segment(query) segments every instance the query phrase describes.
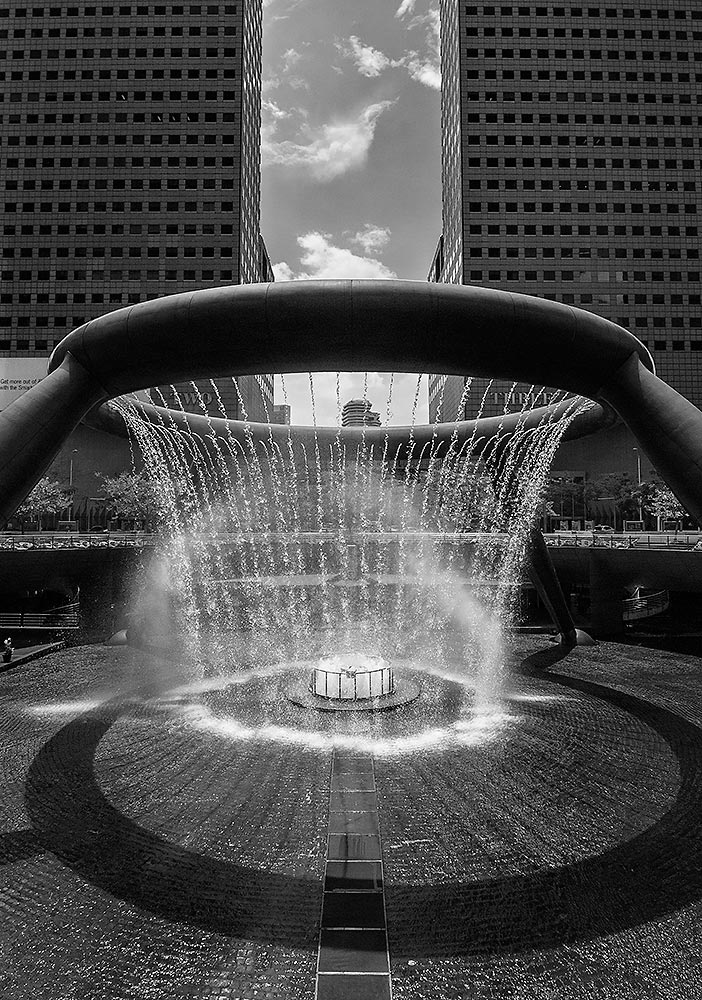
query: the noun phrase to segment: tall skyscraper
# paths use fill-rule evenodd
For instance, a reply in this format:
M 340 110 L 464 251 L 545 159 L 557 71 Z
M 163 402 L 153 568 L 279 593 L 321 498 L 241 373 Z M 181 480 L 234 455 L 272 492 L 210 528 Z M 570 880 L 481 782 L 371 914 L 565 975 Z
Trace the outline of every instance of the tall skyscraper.
M 468 4 L 454 0 L 441 0 L 443 179 L 443 230 L 428 280 L 489 286 L 556 299 L 598 313 L 633 331 L 652 351 L 660 376 L 702 407 L 702 334 L 700 130 L 702 123 L 702 2 L 683 0 L 675 4 L 617 3 L 611 6 Z M 488 390 L 483 413 L 493 414 L 521 407 L 529 388 L 521 385 L 510 398 L 510 384 L 501 381 Z M 484 395 L 486 380 L 473 379 L 467 416 L 474 415 Z M 430 379 L 430 418 L 435 420 L 441 378 Z M 464 380 L 450 376 L 443 395 L 460 399 Z M 446 406 L 440 419 L 456 419 Z
M 0 97 L 3 260 L 0 308 L 0 358 L 42 359 L 67 332 L 88 318 L 142 300 L 203 287 L 271 279 L 270 263 L 259 233 L 262 0 L 212 3 L 88 3 L 30 6 L 10 0 L 0 8 L 0 43 L 4 83 Z M 230 379 L 218 385 L 229 415 L 240 416 L 240 395 L 251 419 L 265 419 L 263 401 L 272 409 L 273 376 L 240 378 L 238 394 Z M 197 386 L 214 414 L 219 411 L 211 385 Z M 192 386 L 178 391 L 193 394 Z

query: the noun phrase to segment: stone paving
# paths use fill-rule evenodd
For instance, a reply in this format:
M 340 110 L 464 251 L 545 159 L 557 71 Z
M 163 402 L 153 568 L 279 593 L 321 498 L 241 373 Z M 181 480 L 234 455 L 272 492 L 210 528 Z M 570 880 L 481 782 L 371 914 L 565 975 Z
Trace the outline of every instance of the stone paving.
M 330 720 L 279 698 L 285 677 L 263 686 L 260 679 L 198 696 L 164 693 L 186 679 L 141 652 L 96 646 L 61 651 L 0 675 L 0 992 L 14 998 L 273 1000 L 315 998 L 321 919 L 329 933 L 340 923 L 330 895 L 348 884 L 340 837 L 358 836 L 382 845 L 382 881 L 377 857 L 365 859 L 360 888 L 373 908 L 384 890 L 394 1000 L 546 998 L 702 998 L 702 658 L 606 644 L 560 656 L 541 636 L 514 638 L 505 718 L 483 739 L 460 727 L 463 693 L 454 678 L 429 676 L 416 703 L 366 720 Z M 332 768 L 335 746 L 338 760 L 373 760 L 369 787 L 355 764 L 354 802 L 341 801 Z M 366 914 L 362 927 L 378 924 Z

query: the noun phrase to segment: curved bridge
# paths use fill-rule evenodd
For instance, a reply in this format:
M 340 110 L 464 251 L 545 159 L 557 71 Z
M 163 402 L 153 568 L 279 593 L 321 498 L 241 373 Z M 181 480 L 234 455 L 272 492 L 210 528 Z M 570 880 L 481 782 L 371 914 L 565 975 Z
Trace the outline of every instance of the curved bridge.
M 121 394 L 159 384 L 197 378 L 314 370 L 404 370 L 476 375 L 557 386 L 611 406 L 630 427 L 651 461 L 689 510 L 702 521 L 702 413 L 654 374 L 650 354 L 632 334 L 601 317 L 547 300 L 477 287 L 397 281 L 326 281 L 232 286 L 175 295 L 130 306 L 95 319 L 69 334 L 53 352 L 47 377 L 0 414 L 0 518 L 7 518 L 37 481 L 71 431 L 93 406 Z

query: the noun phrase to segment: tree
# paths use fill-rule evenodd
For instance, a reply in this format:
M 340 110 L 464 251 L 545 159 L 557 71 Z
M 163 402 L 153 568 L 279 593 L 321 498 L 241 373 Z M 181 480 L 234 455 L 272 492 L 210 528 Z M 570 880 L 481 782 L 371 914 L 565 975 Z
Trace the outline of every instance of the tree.
M 589 482 L 585 488 L 585 498 L 589 506 L 596 504 L 600 501 L 608 501 L 615 509 L 615 519 L 617 511 L 622 519 L 634 519 L 638 517 L 639 509 L 645 493 L 643 487 L 650 484 L 639 484 L 633 480 L 629 473 L 610 473 Z
M 106 508 L 116 517 L 143 522 L 150 521 L 157 517 L 161 510 L 160 497 L 155 485 L 146 473 L 142 472 L 123 472 L 116 476 L 101 476 L 101 487 L 106 499 Z
M 688 513 L 670 488 L 663 481 L 657 480 L 651 483 L 652 488 L 651 493 L 645 504 L 646 511 L 659 520 L 666 519 L 678 519 L 688 516 Z
M 17 509 L 16 516 L 23 524 L 26 519 L 38 520 L 40 529 L 41 530 L 43 516 L 59 514 L 71 504 L 71 494 L 65 491 L 58 481 L 43 477 L 35 486 L 29 495 Z
M 583 508 L 584 483 L 569 475 L 559 476 L 554 474 L 549 477 L 546 489 L 545 503 L 550 506 L 557 515 L 564 517 L 582 516 Z
M 638 519 L 641 512 L 653 513 L 651 507 L 652 499 L 660 485 L 654 481 L 636 482 L 629 473 L 611 473 L 589 482 L 585 488 L 585 498 L 589 506 L 600 501 L 608 501 L 619 514 L 622 519 Z

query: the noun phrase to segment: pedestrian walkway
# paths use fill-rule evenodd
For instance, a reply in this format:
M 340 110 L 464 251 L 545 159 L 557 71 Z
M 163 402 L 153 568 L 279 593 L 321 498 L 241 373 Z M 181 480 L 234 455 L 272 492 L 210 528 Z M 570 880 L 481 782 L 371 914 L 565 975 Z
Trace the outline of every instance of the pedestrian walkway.
M 6 671 L 23 663 L 27 663 L 40 657 L 60 649 L 66 644 L 62 640 L 54 642 L 16 648 L 13 655 L 12 660 L 8 663 L 0 662 L 0 672 Z

